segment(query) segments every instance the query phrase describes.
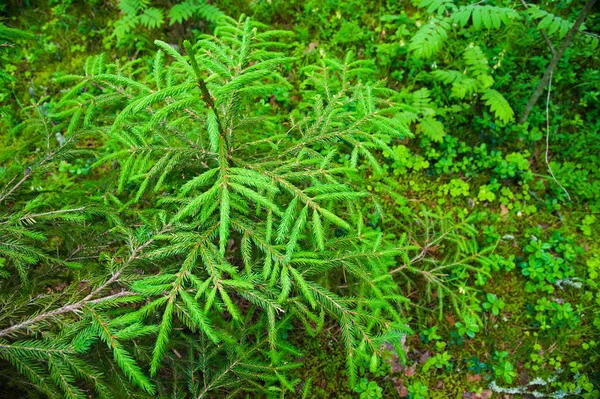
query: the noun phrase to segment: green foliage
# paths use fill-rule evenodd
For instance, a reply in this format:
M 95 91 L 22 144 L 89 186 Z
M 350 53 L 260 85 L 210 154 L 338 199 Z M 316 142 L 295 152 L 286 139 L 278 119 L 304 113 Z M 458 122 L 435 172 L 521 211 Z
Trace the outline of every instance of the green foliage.
M 491 5 L 487 5 L 471 4 L 471 5 L 459 7 L 457 11 L 452 14 L 451 19 L 454 22 L 459 24 L 463 28 L 470 23 L 475 30 L 485 29 L 492 30 L 500 29 L 501 27 L 510 25 L 515 21 L 521 19 L 520 14 L 515 10 L 511 8 L 500 7 Z
M 438 353 L 431 357 L 424 363 L 422 368 L 423 372 L 427 372 L 433 367 L 437 369 L 450 368 L 450 364 L 451 356 L 446 350 L 442 353 Z
M 531 291 L 535 291 L 540 290 L 552 293 L 555 289 L 554 286 L 560 286 L 564 283 L 575 287 L 580 286 L 575 275 L 575 269 L 570 265 L 581 251 L 581 248 L 575 245 L 557 231 L 552 237 L 549 242 L 544 242 L 534 236 L 525 248 L 525 252 L 529 254 L 527 262 L 520 263 L 522 274 L 530 279 L 526 286 L 526 290 Z
M 573 23 L 558 16 L 541 9 L 535 5 L 530 5 L 526 12 L 536 21 L 538 30 L 546 32 L 549 35 L 555 35 L 562 39 L 572 27 Z M 580 29 L 581 30 L 585 29 L 583 24 Z
M 428 397 L 428 391 L 427 386 L 423 385 L 422 383 L 417 381 L 413 384 L 408 386 L 409 397 L 412 399 L 424 399 Z
M 431 117 L 427 117 L 422 120 L 419 125 L 419 131 L 427 137 L 432 141 L 437 142 L 441 142 L 445 134 L 443 124 Z
M 492 89 L 489 89 L 483 92 L 482 100 L 487 100 L 485 104 L 489 106 L 492 112 L 494 112 L 497 119 L 498 119 L 504 124 L 505 124 L 514 119 L 514 112 L 504 97 L 498 92 Z
M 172 26 L 175 23 L 181 23 L 188 20 L 194 16 L 198 16 L 211 22 L 215 22 L 224 15 L 215 7 L 201 0 L 186 0 L 176 4 L 169 10 L 168 17 Z
M 494 294 L 490 293 L 486 293 L 486 300 L 482 305 L 483 308 L 490 311 L 494 315 L 499 315 L 500 311 L 504 309 L 505 305 L 505 303 Z
M 176 3 L 167 10 L 160 8 L 160 6 L 152 7 L 150 0 L 122 0 L 117 4 L 122 15 L 121 18 L 114 22 L 115 29 L 113 35 L 117 40 L 118 44 L 126 46 L 144 36 L 138 34 L 139 29 L 151 30 L 155 30 L 162 27 L 165 23 L 165 18 L 169 20 L 169 25 L 186 23 L 184 22 L 196 18 L 200 18 L 215 23 L 224 15 L 218 8 L 208 3 L 204 0 L 184 0 Z
M 0 40 L 3 40 L 2 46 L 6 46 L 10 43 L 13 42 L 13 43 L 19 40 L 31 40 L 35 38 L 34 35 L 29 32 L 24 31 L 8 27 L 5 25 L 0 23 Z
M 151 394 L 162 388 L 151 382 L 122 341 L 153 338 L 148 350 L 150 376 L 155 378 L 168 360 L 167 352 L 181 350 L 200 360 L 198 371 L 204 382 L 189 385 L 197 398 L 230 391 L 233 384 L 242 389 L 261 390 L 279 382 L 282 389 L 292 389 L 293 384 L 281 371 L 290 367 L 285 355 L 296 351 L 280 339 L 278 329 L 292 321 L 312 332 L 327 317 L 338 322 L 346 352 L 347 373 L 351 381 L 356 380 L 356 361 L 365 357 L 376 360 L 383 344 L 396 342 L 408 329 L 395 304 L 405 301 L 387 274 L 388 266 L 404 251 L 388 244 L 381 233 L 367 228 L 354 201 L 367 195 L 353 186 L 353 171 L 362 158 L 376 170 L 381 168 L 376 151 L 386 151 L 392 138 L 403 138 L 410 132 L 400 117 L 403 109 L 395 92 L 355 80 L 365 67 L 348 56 L 344 63 L 328 60 L 306 72 L 313 107 L 294 113 L 285 131 L 268 114 L 259 119 L 255 99 L 286 83 L 278 71 L 291 60 L 280 53 L 287 31 L 262 31 L 248 19 L 227 20 L 217 28 L 216 37 L 201 37 L 194 46 L 185 41 L 185 58 L 162 41 L 147 81 L 137 81 L 116 65 L 106 64 L 103 57 L 90 61 L 80 82 L 104 87 L 96 93 L 68 91 L 59 105 L 63 108 L 57 115 L 72 129 L 105 131 L 104 154 L 94 167 L 110 161 L 120 165 L 114 191 L 105 192 L 105 205 L 116 202 L 124 215 L 138 215 L 148 222 L 130 234 L 127 262 L 111 259 L 111 277 L 83 298 L 42 315 L 41 320 L 71 307 L 81 312 L 71 344 L 76 352 L 86 353 L 95 341 L 104 341 L 127 382 Z M 115 305 L 94 297 L 118 281 L 127 288 L 119 314 L 102 311 Z M 24 247 L 7 255 L 25 282 L 27 262 L 40 261 L 38 254 Z M 329 287 L 328 277 L 343 269 L 354 289 L 344 295 Z M 203 342 L 200 348 L 182 346 L 178 331 L 184 328 Z M 65 375 L 61 388 L 72 397 L 80 396 L 75 378 Z M 346 166 L 336 163 L 336 155 L 347 151 L 351 162 Z M 58 374 L 50 367 L 50 378 L 60 385 Z M 134 262 L 147 273 L 131 273 Z M 255 334 L 254 338 L 233 351 L 234 347 L 249 339 L 248 334 Z M 336 236 L 336 229 L 344 228 L 344 236 Z M 173 60 L 167 65 L 163 52 Z M 143 302 L 133 308 L 125 304 Z M 239 386 L 240 377 L 249 383 Z M 232 361 L 230 351 L 240 360 Z M 34 324 L 37 318 L 21 323 Z M 162 265 L 158 271 L 149 265 Z
M 456 322 L 456 326 L 459 336 L 463 336 L 466 335 L 471 338 L 474 338 L 476 333 L 479 332 L 480 328 L 477 320 L 469 316 L 465 316 L 463 319 L 463 322 Z
M 373 399 L 382 398 L 382 388 L 378 386 L 375 381 L 370 381 L 366 378 L 362 378 L 356 387 L 354 388 L 357 393 L 359 393 L 359 398 L 364 399 Z
M 600 249 L 596 241 L 600 172 L 598 150 L 600 74 L 597 53 L 598 14 L 592 10 L 566 50 L 526 124 L 514 122 L 583 7 L 562 0 L 541 5 L 495 1 L 414 0 L 412 5 L 387 1 L 364 2 L 196 0 L 161 2 L 131 0 L 115 2 L 53 0 L 49 2 L 11 2 L 0 4 L 0 205 L 0 387 L 21 397 L 268 397 L 487 397 L 492 396 L 597 397 L 600 323 Z M 409 336 L 409 325 L 421 334 Z
M 0 71 L 0 102 L 10 95 L 8 89 L 16 80 L 11 73 L 14 68 L 11 58 L 13 52 L 13 48 L 24 42 L 34 40 L 36 36 L 29 32 L 17 29 L 11 28 L 0 22 L 0 59 L 3 65 Z M 11 111 L 9 107 L 0 106 L 0 116 L 3 119 L 11 116 Z
M 497 363 L 493 366 L 494 372 L 496 377 L 500 377 L 505 383 L 510 384 L 512 383 L 513 379 L 518 374 L 514 371 L 514 367 L 512 363 L 506 359 L 508 355 L 508 351 L 500 352 L 496 351 L 495 355 L 495 359 Z
M 496 30 L 507 25 L 511 25 L 513 21 L 521 19 L 521 15 L 513 9 L 488 5 L 475 4 L 457 7 L 452 1 L 434 1 L 424 0 L 417 3 L 419 8 L 426 8 L 429 14 L 437 13 L 439 17 L 432 17 L 429 22 L 421 27 L 411 40 L 409 48 L 418 57 L 428 58 L 440 51 L 448 38 L 448 33 L 452 23 L 457 24 L 463 28 L 470 26 L 475 32 L 483 29 Z
M 480 245 L 477 241 L 477 232 L 473 225 L 478 218 L 486 215 L 472 215 L 432 212 L 423 209 L 418 215 L 412 214 L 407 215 L 417 221 L 411 235 L 411 241 L 420 242 L 418 246 L 410 247 L 408 257 L 403 259 L 405 263 L 391 272 L 411 290 L 418 288 L 419 295 L 415 298 L 421 303 L 416 312 L 420 317 L 427 318 L 431 316 L 425 309 L 435 304 L 434 308 L 440 320 L 446 311 L 452 310 L 476 324 L 477 317 L 476 294 L 468 282 L 473 273 L 477 280 L 483 280 L 491 272 L 488 257 L 495 249 L 495 243 Z
M 409 48 L 417 57 L 426 58 L 430 57 L 440 51 L 445 41 L 448 37 L 448 31 L 450 28 L 450 22 L 445 19 L 432 18 L 412 37 Z

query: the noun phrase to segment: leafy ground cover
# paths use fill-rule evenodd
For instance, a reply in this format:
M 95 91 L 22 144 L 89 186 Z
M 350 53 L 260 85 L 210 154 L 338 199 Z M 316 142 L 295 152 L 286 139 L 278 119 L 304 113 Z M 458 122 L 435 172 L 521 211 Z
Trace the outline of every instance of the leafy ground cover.
M 0 397 L 297 397 L 382 398 L 600 397 L 600 229 L 600 117 L 600 5 L 593 1 L 524 2 L 427 0 L 401 1 L 87 1 L 10 1 L 0 6 L 0 331 Z

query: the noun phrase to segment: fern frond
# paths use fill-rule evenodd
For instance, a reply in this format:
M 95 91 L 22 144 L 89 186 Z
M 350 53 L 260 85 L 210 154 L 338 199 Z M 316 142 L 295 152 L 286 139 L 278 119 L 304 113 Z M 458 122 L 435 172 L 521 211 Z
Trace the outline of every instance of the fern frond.
M 420 8 L 427 8 L 427 13 L 431 14 L 435 13 L 439 16 L 445 15 L 447 11 L 452 11 L 456 10 L 456 6 L 452 0 L 412 0 L 413 4 Z
M 532 19 L 537 20 L 537 28 L 542 31 L 546 32 L 549 36 L 555 35 L 562 39 L 572 27 L 573 23 L 549 12 L 542 9 L 535 5 L 529 5 L 526 11 L 531 17 Z M 583 23 L 579 30 L 585 30 Z
M 469 72 L 475 77 L 489 74 L 489 69 L 488 62 L 486 57 L 479 46 L 473 46 L 467 48 L 463 54 L 463 58 L 468 67 Z
M 452 22 L 457 23 L 462 27 L 465 27 L 470 21 L 475 29 L 479 30 L 483 28 L 488 30 L 501 28 L 504 25 L 509 25 L 522 18 L 520 14 L 516 10 L 509 8 L 487 5 L 472 4 L 472 5 L 459 7 L 457 11 L 452 14 L 451 18 Z
M 450 28 L 450 21 L 447 19 L 442 19 L 432 18 L 418 30 L 412 38 L 409 45 L 409 49 L 417 58 L 427 58 L 435 54 L 443 47 L 444 43 L 448 37 L 448 32 Z
M 490 107 L 491 111 L 494 112 L 496 118 L 500 120 L 502 124 L 506 124 L 514 119 L 514 112 L 510 105 L 503 95 L 495 90 L 491 89 L 487 89 L 483 94 L 482 99 L 486 100 L 486 104 Z
M 442 142 L 445 135 L 444 125 L 442 123 L 431 117 L 426 117 L 421 120 L 419 124 L 419 128 L 421 132 L 431 140 L 435 142 Z

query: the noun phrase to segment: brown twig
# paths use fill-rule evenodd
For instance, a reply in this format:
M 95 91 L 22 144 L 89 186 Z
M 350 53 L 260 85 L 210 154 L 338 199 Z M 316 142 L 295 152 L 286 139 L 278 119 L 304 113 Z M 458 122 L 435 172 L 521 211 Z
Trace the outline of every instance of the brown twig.
M 133 249 L 130 255 L 119 270 L 112 275 L 111 278 L 99 286 L 82 299 L 74 303 L 65 305 L 55 310 L 43 313 L 0 331 L 0 337 L 12 334 L 27 327 L 45 320 L 67 313 L 76 313 L 81 310 L 84 306 L 101 302 L 125 296 L 134 295 L 132 292 L 126 291 L 104 297 L 93 299 L 110 285 L 118 281 L 122 274 L 132 262 L 139 258 L 139 253 L 154 242 L 154 237 L 147 241 L 136 248 Z M 167 225 L 157 234 L 163 234 L 170 230 L 171 226 Z
M 541 30 L 539 31 L 547 44 L 553 56 L 556 54 L 556 51 L 551 41 L 545 32 L 546 31 Z M 526 9 L 530 8 L 529 7 L 529 5 L 524 1 L 526 0 L 521 0 L 521 2 Z

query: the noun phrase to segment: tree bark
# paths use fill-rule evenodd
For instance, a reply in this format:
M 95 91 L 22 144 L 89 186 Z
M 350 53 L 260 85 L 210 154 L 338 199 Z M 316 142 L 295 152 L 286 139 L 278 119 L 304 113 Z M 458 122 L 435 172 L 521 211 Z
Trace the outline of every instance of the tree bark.
M 551 60 L 547 67 L 545 72 L 528 102 L 519 119 L 519 123 L 522 124 L 526 122 L 533 108 L 541 96 L 560 60 L 576 34 L 597 0 L 588 0 L 587 2 L 579 14 L 574 24 L 568 32 L 556 52 L 553 52 Z

